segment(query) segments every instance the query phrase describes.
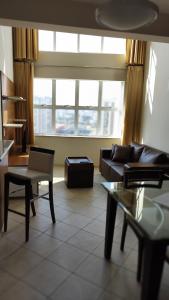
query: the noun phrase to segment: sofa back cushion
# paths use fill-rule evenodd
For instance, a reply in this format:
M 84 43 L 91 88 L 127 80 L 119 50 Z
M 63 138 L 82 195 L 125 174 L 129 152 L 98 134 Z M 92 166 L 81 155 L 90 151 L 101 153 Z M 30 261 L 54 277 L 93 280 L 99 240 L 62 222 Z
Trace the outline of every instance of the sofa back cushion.
M 132 154 L 131 161 L 134 162 L 138 162 L 145 146 L 137 143 L 133 143 L 131 144 L 132 150 Z
M 163 163 L 167 162 L 167 158 L 165 153 L 159 150 L 153 149 L 154 148 L 144 147 L 144 149 L 139 159 L 139 162 L 144 163 Z
M 132 147 L 129 145 L 126 146 L 114 145 L 114 153 L 112 159 L 112 161 L 123 163 L 125 163 L 131 161 Z

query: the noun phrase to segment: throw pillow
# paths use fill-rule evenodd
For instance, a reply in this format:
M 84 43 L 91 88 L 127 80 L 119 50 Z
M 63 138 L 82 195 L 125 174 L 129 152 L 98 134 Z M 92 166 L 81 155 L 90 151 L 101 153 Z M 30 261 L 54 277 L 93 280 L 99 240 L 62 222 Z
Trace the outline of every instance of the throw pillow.
M 132 154 L 131 161 L 134 162 L 138 162 L 141 155 L 145 146 L 137 143 L 133 143 L 131 144 L 132 150 Z
M 145 147 L 140 157 L 139 162 L 144 163 L 164 163 L 166 159 L 166 157 L 165 153 L 164 153 L 160 151 L 156 150 L 146 147 Z
M 131 158 L 132 148 L 130 145 L 126 146 L 115 145 L 114 155 L 113 156 L 112 161 L 114 161 L 124 163 L 129 162 Z

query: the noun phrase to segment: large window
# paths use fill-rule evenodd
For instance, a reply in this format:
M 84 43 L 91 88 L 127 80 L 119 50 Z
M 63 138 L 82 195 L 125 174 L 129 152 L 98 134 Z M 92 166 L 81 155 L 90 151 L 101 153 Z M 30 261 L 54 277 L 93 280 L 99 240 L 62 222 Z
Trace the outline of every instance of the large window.
M 39 30 L 39 51 L 48 51 L 67 52 L 78 53 L 76 52 L 83 53 L 96 53 L 125 54 L 126 50 L 126 40 L 121 38 L 104 37 L 91 35 L 78 34 L 74 33 L 56 32 L 49 31 Z
M 35 134 L 40 135 L 62 135 L 93 136 L 116 137 L 121 137 L 121 128 L 123 104 L 124 81 L 110 81 L 88 80 L 58 79 L 42 79 L 38 78 L 34 80 L 34 110 Z

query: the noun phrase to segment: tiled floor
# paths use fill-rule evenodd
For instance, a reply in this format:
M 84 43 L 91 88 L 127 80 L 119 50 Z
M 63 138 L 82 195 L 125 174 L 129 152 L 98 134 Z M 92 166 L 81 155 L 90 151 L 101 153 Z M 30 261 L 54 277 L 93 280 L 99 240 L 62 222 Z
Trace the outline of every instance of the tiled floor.
M 111 261 L 107 262 L 104 258 L 104 242 L 106 199 L 106 193 L 99 183 L 104 180 L 95 169 L 95 183 L 93 188 L 87 189 L 67 189 L 63 180 L 63 168 L 56 167 L 55 171 L 54 186 L 54 194 L 55 212 L 57 221 L 54 226 L 51 222 L 49 206 L 47 201 L 40 199 L 36 202 L 37 217 L 31 217 L 30 229 L 30 241 L 24 244 L 24 219 L 17 215 L 9 213 L 9 224 L 8 233 L 2 235 L 0 241 L 0 300 L 7 300 L 77 300 L 135 300 L 140 299 L 140 295 L 141 285 L 137 283 L 136 278 L 137 244 L 136 238 L 132 231 L 128 230 L 124 254 L 120 252 L 119 248 L 121 229 L 121 225 L 123 217 L 122 212 L 118 209 L 116 228 Z M 159 300 L 165 300 L 169 299 L 169 264 L 165 266 Z M 22 211 L 24 207 L 22 200 L 14 201 L 11 204 Z M 46 190 L 46 185 L 42 185 L 40 191 Z

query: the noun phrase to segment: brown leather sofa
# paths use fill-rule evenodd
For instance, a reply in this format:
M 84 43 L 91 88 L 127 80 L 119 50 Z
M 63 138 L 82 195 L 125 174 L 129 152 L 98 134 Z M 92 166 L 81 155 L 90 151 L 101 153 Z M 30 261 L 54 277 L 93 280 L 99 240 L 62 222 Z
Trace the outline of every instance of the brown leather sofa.
M 102 148 L 100 151 L 100 162 L 99 169 L 103 177 L 108 181 L 119 182 L 124 180 L 124 175 L 128 172 L 132 172 L 132 174 L 136 179 L 149 180 L 153 180 L 153 178 L 156 178 L 157 174 L 156 170 L 164 173 L 162 174 L 169 174 L 169 154 L 154 148 L 147 145 L 133 143 L 127 146 L 112 145 L 112 149 L 108 149 Z

